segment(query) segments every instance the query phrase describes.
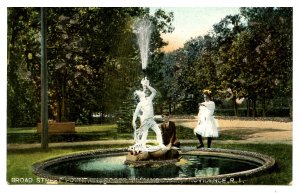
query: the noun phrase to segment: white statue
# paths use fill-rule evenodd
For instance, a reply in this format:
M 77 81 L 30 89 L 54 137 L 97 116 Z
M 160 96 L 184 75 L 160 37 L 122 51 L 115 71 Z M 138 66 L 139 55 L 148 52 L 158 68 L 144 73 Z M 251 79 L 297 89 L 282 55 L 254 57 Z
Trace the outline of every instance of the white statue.
M 134 136 L 135 144 L 129 148 L 130 151 L 137 152 L 137 153 L 143 151 L 157 151 L 155 150 L 166 148 L 163 144 L 161 131 L 158 126 L 154 119 L 153 100 L 156 94 L 156 90 L 152 87 L 149 84 L 149 80 L 145 77 L 146 78 L 142 79 L 141 83 L 143 87 L 143 91 L 137 90 L 133 93 L 139 98 L 139 101 L 136 107 L 134 114 L 133 113 L 132 125 L 134 129 Z M 156 139 L 158 143 L 158 146 L 146 147 L 146 143 L 148 134 L 149 127 L 150 128 L 156 133 Z M 141 125 L 137 130 L 136 121 L 137 117 L 140 117 L 140 121 Z M 151 95 L 147 98 L 145 93 L 148 88 L 151 92 Z

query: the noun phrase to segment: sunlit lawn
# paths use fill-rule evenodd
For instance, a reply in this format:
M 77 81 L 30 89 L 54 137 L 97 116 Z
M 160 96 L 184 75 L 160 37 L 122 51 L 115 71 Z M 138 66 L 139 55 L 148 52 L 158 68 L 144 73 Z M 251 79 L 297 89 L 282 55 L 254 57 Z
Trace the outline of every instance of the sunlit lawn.
M 75 131 L 80 133 L 91 132 L 99 132 L 112 131 L 116 131 L 117 129 L 117 125 L 115 124 L 103 124 L 99 125 L 91 125 L 81 126 L 77 126 L 75 127 Z

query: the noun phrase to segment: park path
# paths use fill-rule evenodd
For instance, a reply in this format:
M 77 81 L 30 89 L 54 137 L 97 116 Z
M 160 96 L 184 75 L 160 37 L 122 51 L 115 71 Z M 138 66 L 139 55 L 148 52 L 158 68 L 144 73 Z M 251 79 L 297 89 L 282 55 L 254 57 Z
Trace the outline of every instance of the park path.
M 279 143 L 292 144 L 292 122 L 290 121 L 259 120 L 248 120 L 232 119 L 228 119 L 216 118 L 220 129 L 220 135 L 223 132 L 232 133 L 236 132 L 243 133 L 248 133 L 246 139 L 240 140 L 215 140 L 214 143 L 217 144 L 240 144 L 255 143 L 253 144 L 262 143 L 267 143 L 272 144 Z M 121 145 L 129 145 L 133 144 L 133 140 L 103 140 L 101 141 L 93 141 L 71 142 L 49 143 L 49 148 L 70 147 L 75 147 L 110 145 L 110 144 Z M 170 119 L 175 122 L 177 125 L 181 125 L 186 127 L 193 128 L 197 125 L 197 121 L 195 118 L 182 119 L 176 118 Z M 33 144 L 7 144 L 7 149 L 21 149 L 40 148 L 42 144 L 37 143 Z M 180 140 L 181 144 L 186 144 L 197 143 L 196 137 L 195 139 L 185 140 Z M 150 140 L 149 142 L 154 142 L 154 140 Z
M 220 130 L 220 134 L 225 133 L 233 133 L 231 134 L 238 133 L 243 134 L 247 133 L 247 138 L 242 140 L 232 140 L 216 141 L 216 143 L 285 143 L 292 144 L 292 123 L 289 119 L 283 118 L 282 119 L 278 118 L 262 120 L 248 119 L 224 118 L 220 118 L 216 117 L 217 122 Z M 175 121 L 177 125 L 181 125 L 187 127 L 192 128 L 196 127 L 197 123 L 197 118 L 191 119 L 176 119 L 176 118 L 172 120 Z

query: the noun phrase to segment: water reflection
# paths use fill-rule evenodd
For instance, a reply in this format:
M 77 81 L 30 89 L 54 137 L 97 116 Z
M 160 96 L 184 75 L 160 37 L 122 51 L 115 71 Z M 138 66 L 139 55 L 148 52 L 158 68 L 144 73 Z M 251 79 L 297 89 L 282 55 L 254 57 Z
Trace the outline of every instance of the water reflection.
M 77 177 L 104 178 L 168 178 L 201 177 L 214 176 L 222 174 L 237 172 L 256 168 L 258 165 L 254 163 L 235 159 L 207 156 L 183 155 L 183 164 L 174 164 L 161 166 L 145 167 L 134 167 L 123 164 L 126 158 L 123 154 L 122 156 L 115 156 L 95 158 L 91 158 L 72 160 L 48 166 L 45 170 L 54 175 L 65 175 Z
M 219 161 L 216 159 L 212 159 L 211 157 L 191 156 L 185 156 L 185 159 L 188 159 L 187 164 L 181 166 L 181 169 L 179 173 L 179 177 L 203 177 L 219 175 L 220 174 L 219 169 L 220 168 Z
M 178 177 L 180 168 L 175 165 L 169 165 L 171 166 L 154 167 L 138 168 L 130 167 L 130 169 L 131 175 L 128 177 L 133 178 L 174 178 Z

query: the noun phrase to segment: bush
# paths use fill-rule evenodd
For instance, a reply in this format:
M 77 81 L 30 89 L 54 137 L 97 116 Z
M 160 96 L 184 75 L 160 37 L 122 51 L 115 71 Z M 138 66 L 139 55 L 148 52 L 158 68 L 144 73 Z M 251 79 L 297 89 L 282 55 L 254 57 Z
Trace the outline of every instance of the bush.
M 290 108 L 275 108 L 271 109 L 267 109 L 266 112 L 266 117 L 289 117 L 290 110 L 288 109 Z M 234 109 L 218 109 L 216 108 L 215 112 L 215 116 L 235 116 Z M 247 109 L 245 108 L 239 108 L 238 111 L 238 116 L 243 117 L 247 117 Z M 261 117 L 259 116 L 263 116 L 263 109 L 261 108 L 257 108 L 256 111 L 256 116 Z
M 122 106 L 121 106 L 119 111 L 117 112 L 116 117 L 117 131 L 120 133 L 130 133 L 133 131 L 131 123 L 132 123 L 132 117 L 135 109 L 134 104 L 135 104 L 134 102 L 130 100 L 131 101 L 124 102 Z

